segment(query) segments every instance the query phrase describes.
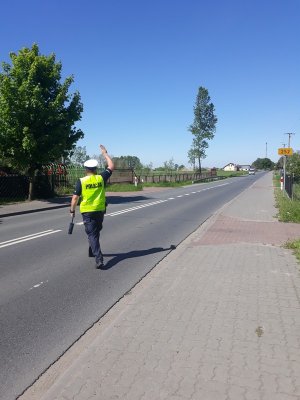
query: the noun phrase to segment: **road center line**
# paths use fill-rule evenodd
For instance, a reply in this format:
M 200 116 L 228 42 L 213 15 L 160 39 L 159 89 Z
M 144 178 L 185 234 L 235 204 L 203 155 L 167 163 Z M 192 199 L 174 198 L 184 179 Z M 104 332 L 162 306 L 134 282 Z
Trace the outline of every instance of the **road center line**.
M 122 210 L 121 210 L 106 214 L 108 216 L 115 216 L 137 210 L 154 205 L 159 204 L 166 202 L 170 200 L 174 200 L 175 198 L 171 197 L 165 200 L 160 200 L 149 203 L 139 205 L 129 208 Z M 202 189 L 196 192 L 193 192 L 180 195 L 176 196 L 176 198 L 183 198 L 181 197 L 188 196 L 193 193 L 194 194 L 199 193 L 203 191 L 216 188 L 220 186 L 228 185 L 228 183 L 220 185 L 214 186 L 216 187 Z M 83 222 L 77 222 L 76 225 L 83 225 Z
M 117 211 L 106 215 L 110 216 L 114 216 L 125 213 L 136 210 L 147 207 L 154 205 L 163 203 L 167 201 L 168 200 L 160 200 L 158 201 L 141 205 L 130 208 L 123 210 Z

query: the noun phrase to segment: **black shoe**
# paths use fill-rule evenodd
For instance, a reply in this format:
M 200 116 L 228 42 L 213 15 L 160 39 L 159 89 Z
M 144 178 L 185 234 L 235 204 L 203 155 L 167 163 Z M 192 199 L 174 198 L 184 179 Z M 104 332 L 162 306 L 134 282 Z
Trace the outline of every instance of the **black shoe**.
M 96 269 L 101 269 L 105 266 L 104 265 L 103 261 L 102 261 L 98 263 L 96 263 Z
M 88 254 L 89 257 L 94 257 L 91 247 L 89 247 Z

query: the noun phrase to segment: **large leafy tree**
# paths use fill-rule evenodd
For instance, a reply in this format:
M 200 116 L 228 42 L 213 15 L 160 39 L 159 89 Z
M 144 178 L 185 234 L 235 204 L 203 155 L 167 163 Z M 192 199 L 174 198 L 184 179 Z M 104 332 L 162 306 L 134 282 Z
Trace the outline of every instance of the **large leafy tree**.
M 117 167 L 118 168 L 131 168 L 136 170 L 140 170 L 142 168 L 142 164 L 140 160 L 137 156 L 132 156 L 128 155 L 126 156 L 114 157 L 113 159 L 115 164 Z
M 199 171 L 201 172 L 201 160 L 206 157 L 206 150 L 208 147 L 208 141 L 213 139 L 216 129 L 217 118 L 215 114 L 215 109 L 213 103 L 212 103 L 207 89 L 203 87 L 199 87 L 194 108 L 194 119 L 193 124 L 190 125 L 188 130 L 191 132 L 194 137 L 193 140 L 192 147 L 188 154 L 190 161 L 197 160 L 198 164 Z
M 295 175 L 295 176 L 300 177 L 300 154 L 296 153 L 295 153 L 291 156 L 289 156 L 287 157 L 286 168 L 288 172 Z
M 69 158 L 69 160 L 72 164 L 82 166 L 86 160 L 87 161 L 89 159 L 89 155 L 88 155 L 86 150 L 86 146 L 77 146 L 72 150 L 71 155 Z
M 30 176 L 31 180 L 29 195 L 30 200 L 33 196 L 34 174 L 43 164 L 56 161 L 67 155 L 77 141 L 84 136 L 82 131 L 74 126 L 75 122 L 81 119 L 83 109 L 79 93 L 69 94 L 69 89 L 73 81 L 73 76 L 68 77 L 61 83 L 61 76 L 62 64 L 56 61 L 55 53 L 48 56 L 40 54 L 38 45 L 34 44 L 31 48 L 23 48 L 17 53 L 10 53 L 11 64 L 3 62 L 0 74 L 0 155 L 12 166 L 21 170 Z
M 257 158 L 251 165 L 257 169 L 273 169 L 275 165 L 274 161 L 273 163 L 269 158 Z

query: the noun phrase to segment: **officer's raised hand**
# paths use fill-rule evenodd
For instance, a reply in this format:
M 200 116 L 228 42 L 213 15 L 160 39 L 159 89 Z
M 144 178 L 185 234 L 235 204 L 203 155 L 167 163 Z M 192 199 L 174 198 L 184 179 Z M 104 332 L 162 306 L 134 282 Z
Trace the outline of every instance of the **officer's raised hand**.
M 102 153 L 103 157 L 104 157 L 107 163 L 107 165 L 111 172 L 114 170 L 114 164 L 112 160 L 108 154 L 106 148 L 101 143 L 100 145 L 100 149 Z
M 104 146 L 100 144 L 100 149 L 103 155 L 106 154 L 107 154 L 107 150 L 106 150 L 105 146 Z

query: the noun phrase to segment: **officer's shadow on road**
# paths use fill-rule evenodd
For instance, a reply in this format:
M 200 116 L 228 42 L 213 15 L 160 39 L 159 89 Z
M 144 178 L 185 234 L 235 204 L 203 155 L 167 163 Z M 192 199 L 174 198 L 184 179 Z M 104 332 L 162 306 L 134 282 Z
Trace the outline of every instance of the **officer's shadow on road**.
M 141 201 L 149 199 L 149 197 L 143 196 L 137 195 L 139 196 L 108 196 L 110 195 L 106 196 L 106 197 L 108 204 L 119 204 L 133 202 Z
M 169 245 L 171 246 L 167 248 L 159 247 L 154 247 L 149 249 L 139 250 L 134 250 L 126 253 L 104 254 L 102 255 L 105 257 L 114 257 L 108 261 L 101 269 L 103 270 L 107 270 L 113 267 L 120 262 L 127 259 L 131 258 L 142 257 L 146 255 L 162 252 L 174 250 L 176 247 L 175 245 Z

